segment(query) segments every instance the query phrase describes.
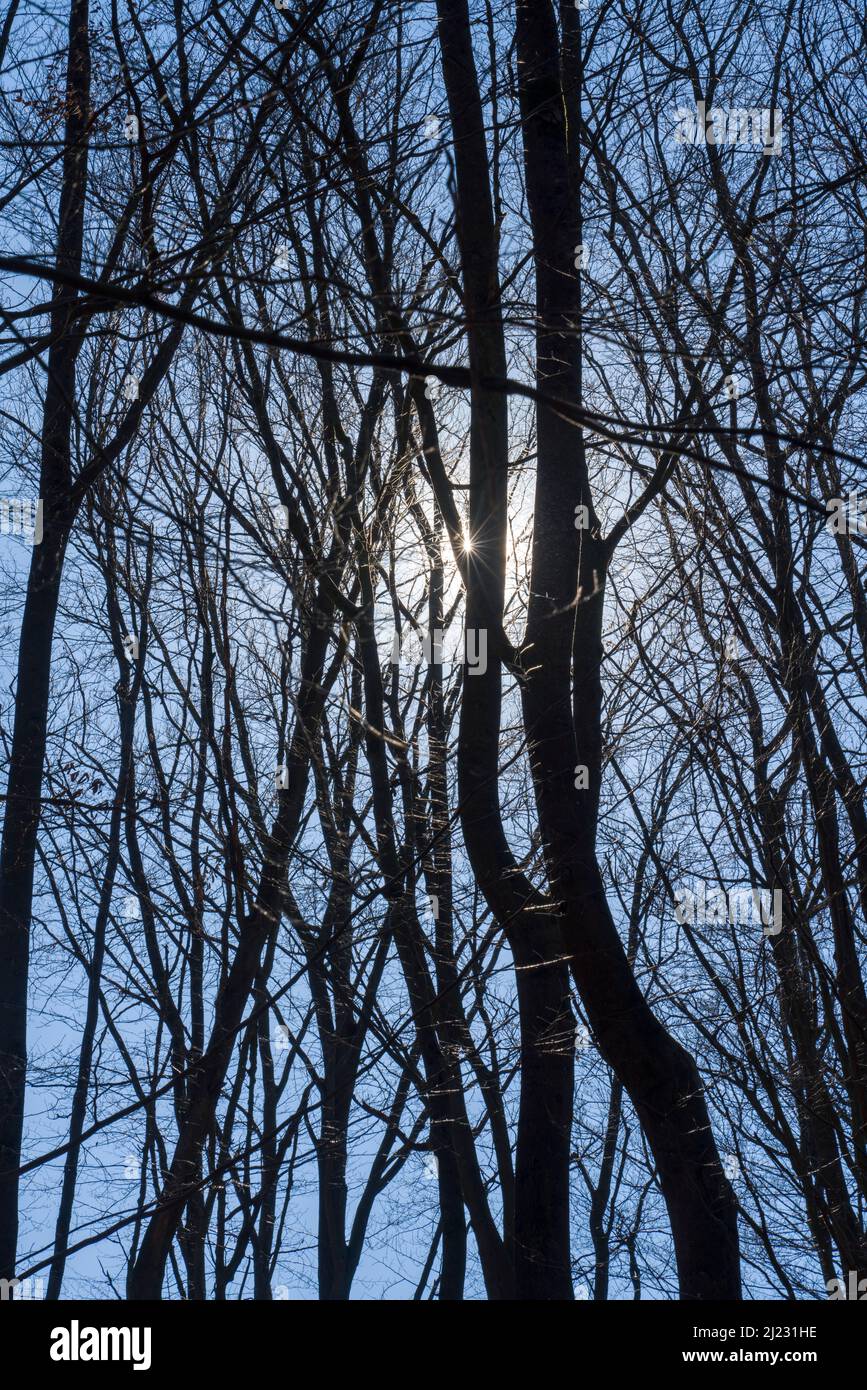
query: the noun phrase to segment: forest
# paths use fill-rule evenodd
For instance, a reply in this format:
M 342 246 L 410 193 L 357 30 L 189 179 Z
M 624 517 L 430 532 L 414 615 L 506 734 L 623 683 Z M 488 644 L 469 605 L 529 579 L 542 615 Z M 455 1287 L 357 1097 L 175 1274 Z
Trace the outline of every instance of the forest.
M 0 28 L 0 1285 L 3 1298 L 124 1301 L 812 1301 L 856 1297 L 867 1279 L 867 534 L 865 304 L 867 285 L 867 12 L 849 0 L 9 0 Z

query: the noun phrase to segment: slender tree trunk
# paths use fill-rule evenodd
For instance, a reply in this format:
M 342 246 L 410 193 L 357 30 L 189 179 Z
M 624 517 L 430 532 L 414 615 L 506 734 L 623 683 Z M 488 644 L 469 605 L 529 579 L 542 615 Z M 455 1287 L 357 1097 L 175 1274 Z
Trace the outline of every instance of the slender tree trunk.
M 49 351 L 46 392 L 43 411 L 40 493 L 44 509 L 42 543 L 34 547 L 19 642 L 15 712 L 0 859 L 0 1101 L 0 1277 L 14 1277 L 18 1227 L 18 1184 L 26 1087 L 27 1005 L 30 927 L 42 779 L 45 759 L 52 642 L 70 517 L 70 433 L 74 415 L 76 359 L 81 341 L 70 332 L 70 309 L 55 303 L 51 313 L 52 346 Z M 87 175 L 87 136 L 90 106 L 89 0 L 74 0 L 70 8 L 66 92 L 66 115 L 56 261 L 59 271 L 78 273 L 81 269 Z M 58 285 L 55 300 L 69 292 Z
M 115 652 L 120 668 L 119 699 L 120 763 L 115 789 L 107 844 L 105 873 L 97 911 L 88 978 L 88 987 L 77 1074 L 69 1125 L 69 1145 L 66 1157 L 56 1227 L 54 1247 L 48 1281 L 47 1299 L 59 1299 L 63 1280 L 90 1082 L 108 924 L 117 868 L 119 862 L 124 805 L 132 761 L 137 680 L 130 687 L 124 658 L 120 650 L 121 634 L 116 603 L 109 583 L 109 603 Z
M 442 664 L 437 659 L 435 633 L 443 631 L 444 617 L 443 603 L 444 581 L 441 551 L 442 527 L 439 517 L 433 535 L 427 539 L 431 568 L 429 600 L 429 631 L 431 655 L 427 684 L 430 798 L 431 802 L 432 868 L 428 879 L 436 902 L 435 925 L 436 988 L 439 996 L 441 1025 L 438 1033 L 446 1056 L 452 1059 L 459 1085 L 461 1045 L 468 1031 L 462 1015 L 459 983 L 454 951 L 451 845 L 446 758 L 447 740 Z M 440 1301 L 461 1301 L 464 1295 L 467 1252 L 467 1240 L 463 1201 L 450 1198 L 455 1184 L 449 1170 L 439 1169 L 441 1232 L 443 1254 L 440 1271 L 439 1292 Z
M 217 1001 L 214 1024 L 208 1046 L 188 1081 L 187 1110 L 156 1210 L 150 1219 L 135 1262 L 128 1275 L 127 1293 L 130 1300 L 160 1300 L 165 1266 L 186 1203 L 195 1185 L 202 1146 L 210 1132 L 235 1038 L 256 977 L 264 944 L 280 919 L 280 892 L 288 857 L 302 818 L 314 738 L 328 692 L 322 681 L 333 606 L 320 585 L 316 605 L 321 623 L 312 629 L 303 664 L 299 706 L 292 743 L 285 759 L 290 779 L 263 853 L 264 864 L 254 906 L 243 922 L 238 947 Z
M 408 892 L 406 869 L 397 848 L 385 745 L 380 732 L 384 727 L 384 705 L 380 667 L 372 616 L 374 591 L 370 561 L 365 557 L 360 567 L 362 607 L 358 622 L 364 680 L 365 710 L 368 729 L 366 741 L 379 853 L 390 902 L 395 941 L 411 1003 L 425 1080 L 425 1099 L 430 1115 L 431 1149 L 436 1159 L 442 1224 L 443 1252 L 442 1271 L 446 1281 L 446 1297 L 453 1302 L 462 1292 L 466 1251 L 463 1205 L 467 1208 L 479 1251 L 487 1292 L 491 1299 L 509 1298 L 513 1291 L 512 1273 L 503 1242 L 490 1211 L 461 1086 L 456 1077 L 460 1069 L 459 1059 L 445 1056 L 438 1031 L 443 1013 L 427 965 L 424 942 L 415 909 Z M 356 510 L 353 516 L 361 538 L 361 519 Z

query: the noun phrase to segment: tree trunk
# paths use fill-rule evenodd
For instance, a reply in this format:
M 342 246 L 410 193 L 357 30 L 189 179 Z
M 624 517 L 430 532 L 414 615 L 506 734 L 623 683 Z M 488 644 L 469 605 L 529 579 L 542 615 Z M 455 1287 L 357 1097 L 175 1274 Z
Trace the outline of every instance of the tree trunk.
M 507 845 L 499 810 L 498 770 L 501 717 L 501 648 L 507 527 L 508 403 L 504 396 L 473 387 L 470 450 L 470 547 L 466 559 L 466 624 L 468 631 L 488 633 L 488 669 L 464 673 L 459 736 L 459 779 L 462 827 L 468 855 L 483 894 L 509 937 L 515 961 L 521 1032 L 521 1094 L 515 1169 L 515 1295 L 522 1299 L 572 1299 L 568 1184 L 573 1095 L 574 1032 L 569 1001 L 568 978 L 557 933 L 543 914 L 528 912 L 539 897 L 517 868 Z M 455 141 L 458 237 L 460 244 L 470 366 L 480 378 L 506 376 L 506 353 L 500 305 L 497 232 L 492 206 L 483 113 L 474 61 L 466 0 L 438 0 L 443 71 Z
M 538 453 L 532 564 L 523 703 L 536 799 L 551 893 L 558 902 L 570 966 L 602 1054 L 626 1087 L 654 1154 L 670 1217 L 683 1299 L 740 1298 L 740 1283 L 735 1195 L 723 1175 L 695 1063 L 655 1018 L 635 980 L 607 902 L 595 851 L 601 745 L 601 675 L 605 556 L 592 503 L 582 434 L 548 407 L 537 411 Z M 574 259 L 581 237 L 576 130 L 569 124 L 556 21 L 550 0 L 516 0 L 516 42 L 528 197 L 533 233 L 537 290 L 537 384 L 541 389 L 581 404 L 581 295 Z M 589 528 L 576 530 L 576 508 L 588 507 Z M 576 62 L 573 33 L 565 49 Z M 578 719 L 572 719 L 573 681 Z M 575 773 L 587 767 L 589 785 Z
M 0 1099 L 0 1277 L 14 1277 L 18 1227 L 18 1181 L 25 1105 L 29 939 L 42 779 L 46 750 L 52 640 L 69 525 L 70 437 L 75 402 L 75 364 L 81 340 L 70 332 L 70 309 L 55 303 L 51 313 L 52 346 L 49 351 L 43 412 L 40 493 L 44 509 L 42 543 L 34 546 L 19 642 L 15 711 L 0 862 Z M 66 93 L 66 113 L 56 264 L 64 272 L 80 273 L 87 176 L 87 135 L 90 112 L 90 61 L 88 0 L 74 0 L 70 7 Z M 57 285 L 54 301 L 69 292 Z

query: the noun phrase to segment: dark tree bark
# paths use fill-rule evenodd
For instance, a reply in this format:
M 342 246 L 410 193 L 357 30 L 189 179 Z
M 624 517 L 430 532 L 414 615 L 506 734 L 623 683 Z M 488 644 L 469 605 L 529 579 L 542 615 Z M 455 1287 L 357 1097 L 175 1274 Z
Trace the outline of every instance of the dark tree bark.
M 149 1221 L 136 1260 L 129 1273 L 126 1295 L 132 1300 L 161 1300 L 166 1261 L 186 1204 L 195 1190 L 202 1147 L 210 1133 L 235 1039 L 258 972 L 262 952 L 281 915 L 281 890 L 288 858 L 301 822 L 316 731 L 328 690 L 323 676 L 333 605 L 320 584 L 317 598 L 318 626 L 313 626 L 304 656 L 295 730 L 285 761 L 288 772 L 288 788 L 281 793 L 279 810 L 264 847 L 262 872 L 252 910 L 245 917 L 233 961 L 217 1000 L 214 1022 L 208 1046 L 192 1072 L 188 1085 L 186 1113 L 155 1212 Z
M 379 656 L 372 619 L 374 588 L 370 556 L 360 559 L 362 610 L 358 620 L 367 725 L 366 738 L 379 856 L 386 883 L 390 923 L 407 986 L 425 1079 L 424 1094 L 430 1117 L 430 1143 L 437 1166 L 443 1250 L 440 1281 L 442 1299 L 452 1302 L 462 1298 L 466 1258 L 466 1237 L 463 1208 L 465 1202 L 478 1247 L 489 1298 L 506 1299 L 512 1295 L 512 1273 L 504 1244 L 492 1217 L 476 1153 L 460 1077 L 460 1060 L 446 1056 L 438 1026 L 445 1019 L 425 957 L 425 945 L 407 880 L 407 857 L 398 851 L 384 738 L 385 714 Z M 363 545 L 362 520 L 355 509 L 354 520 Z
M 0 862 L 0 1190 L 0 1277 L 14 1277 L 18 1227 L 18 1174 L 23 1128 L 27 1048 L 27 994 L 30 926 L 41 790 L 46 749 L 51 653 L 63 562 L 70 524 L 71 432 L 75 409 L 75 366 L 82 339 L 72 328 L 72 316 L 65 287 L 57 285 L 50 320 L 51 337 L 43 411 L 40 492 L 44 507 L 42 544 L 34 546 L 19 641 L 15 711 Z M 64 146 L 55 267 L 62 272 L 81 273 L 88 166 L 91 72 L 88 0 L 72 0 L 69 19 Z
M 488 671 L 464 674 L 459 737 L 459 780 L 462 828 L 469 858 L 485 897 L 508 936 L 515 962 L 521 1033 L 521 1090 L 515 1169 L 515 1293 L 520 1299 L 572 1299 L 569 1229 L 569 1153 L 572 1111 L 574 1036 L 567 975 L 556 925 L 550 915 L 539 911 L 539 895 L 517 869 L 502 826 L 498 795 L 503 661 L 507 656 L 502 639 L 507 524 L 508 404 L 506 398 L 475 385 L 471 394 L 469 550 L 466 559 L 466 628 L 488 632 Z M 438 9 L 443 72 L 453 130 L 458 229 L 470 366 L 479 379 L 507 375 L 498 268 L 498 241 L 490 189 L 488 152 L 466 0 L 439 0 Z
M 120 757 L 107 839 L 105 870 L 93 933 L 93 945 L 88 966 L 88 986 L 77 1073 L 69 1125 L 69 1148 L 65 1160 L 52 1257 L 46 1295 L 48 1299 L 59 1299 L 64 1274 L 83 1133 L 93 1065 L 93 1055 L 111 902 L 120 856 L 123 815 L 132 764 L 136 704 L 142 676 L 145 641 L 141 645 L 141 658 L 130 681 L 128 666 L 122 646 L 123 628 L 111 573 L 106 578 L 112 638 L 119 674 L 117 690 L 119 711 Z M 114 557 L 113 545 L 108 553 Z
M 601 631 L 606 560 L 592 501 L 582 434 L 548 407 L 537 410 L 538 455 L 526 661 L 530 672 L 523 686 L 525 721 L 550 890 L 560 906 L 562 930 L 574 978 L 602 1053 L 625 1086 L 653 1151 L 671 1223 L 683 1299 L 740 1298 L 740 1279 L 735 1199 L 723 1175 L 695 1063 L 654 1017 L 635 980 L 609 908 L 595 850 L 601 744 Z M 537 296 L 537 384 L 548 392 L 580 404 L 580 280 L 574 269 L 575 250 L 581 239 L 577 166 L 577 128 L 567 120 L 570 88 L 579 70 L 575 42 L 568 42 L 569 72 L 561 67 L 559 34 L 550 0 L 516 0 L 516 39 L 527 187 L 533 234 Z M 575 531 L 576 507 L 588 507 L 590 528 Z M 575 770 L 587 766 L 590 785 L 582 790 Z M 573 681 L 578 719 L 573 721 Z

